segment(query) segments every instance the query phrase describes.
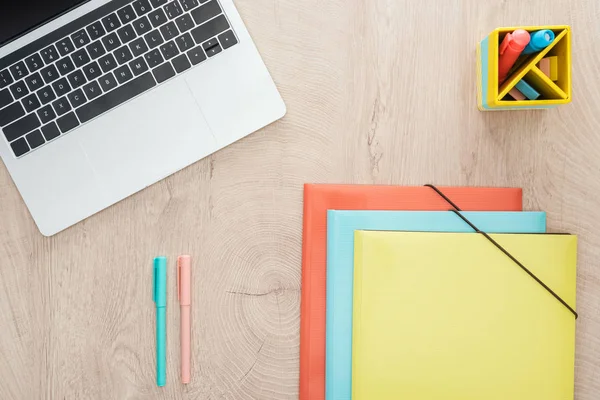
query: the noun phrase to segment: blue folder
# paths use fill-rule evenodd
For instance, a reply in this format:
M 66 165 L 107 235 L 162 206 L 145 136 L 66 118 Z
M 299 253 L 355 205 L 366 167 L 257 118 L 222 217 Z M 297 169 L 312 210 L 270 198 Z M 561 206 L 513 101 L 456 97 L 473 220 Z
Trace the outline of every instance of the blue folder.
M 326 400 L 351 400 L 352 364 L 352 318 L 354 250 L 354 230 L 442 232 L 473 232 L 472 228 L 453 212 L 417 211 L 344 211 L 327 210 L 327 287 L 326 310 Z M 482 231 L 492 233 L 544 233 L 546 229 L 546 212 L 463 212 L 463 215 Z

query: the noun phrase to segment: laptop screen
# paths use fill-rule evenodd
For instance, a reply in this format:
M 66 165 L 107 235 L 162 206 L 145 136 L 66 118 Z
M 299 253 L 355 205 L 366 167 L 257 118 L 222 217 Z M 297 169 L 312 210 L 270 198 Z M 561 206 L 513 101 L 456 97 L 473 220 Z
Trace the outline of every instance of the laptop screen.
M 12 0 L 10 1 L 3 1 L 0 7 L 0 46 L 14 39 L 32 29 L 50 20 L 59 16 L 66 11 L 79 4 L 90 0 Z

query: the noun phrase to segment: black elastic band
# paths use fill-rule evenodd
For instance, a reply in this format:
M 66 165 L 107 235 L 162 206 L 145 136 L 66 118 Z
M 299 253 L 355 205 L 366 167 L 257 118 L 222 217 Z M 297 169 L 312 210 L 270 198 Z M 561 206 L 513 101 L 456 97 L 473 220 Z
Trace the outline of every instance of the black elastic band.
M 432 189 L 439 195 L 456 210 L 459 211 L 463 211 L 453 202 L 442 192 L 436 187 L 434 185 L 430 184 L 423 185 Z
M 460 209 L 446 196 L 441 191 L 431 184 L 424 185 L 431 188 L 453 207 L 450 211 L 454 212 L 458 216 L 466 223 L 477 233 L 481 234 L 493 244 L 539 284 L 545 289 L 574 315 L 576 320 L 578 317 L 577 312 L 555 292 L 527 268 L 496 241 L 485 232 L 482 231 L 478 228 L 462 214 Z

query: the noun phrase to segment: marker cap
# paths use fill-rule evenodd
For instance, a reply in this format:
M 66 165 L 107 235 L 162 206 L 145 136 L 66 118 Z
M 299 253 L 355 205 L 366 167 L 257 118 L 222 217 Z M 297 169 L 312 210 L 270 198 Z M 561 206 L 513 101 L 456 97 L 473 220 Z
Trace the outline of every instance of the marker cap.
M 177 264 L 177 273 L 178 295 L 180 305 L 191 305 L 191 257 L 188 255 L 183 255 L 178 257 Z
M 153 300 L 156 304 L 156 307 L 166 307 L 166 296 L 167 274 L 167 257 L 161 256 L 154 258 L 153 269 Z
M 553 31 L 549 30 L 541 30 L 536 32 L 531 35 L 531 39 L 529 47 L 533 48 L 537 51 L 541 50 L 545 48 L 554 41 L 555 35 Z
M 530 42 L 530 33 L 522 29 L 517 29 L 512 33 L 512 37 L 508 44 L 511 49 L 515 51 L 522 51 Z

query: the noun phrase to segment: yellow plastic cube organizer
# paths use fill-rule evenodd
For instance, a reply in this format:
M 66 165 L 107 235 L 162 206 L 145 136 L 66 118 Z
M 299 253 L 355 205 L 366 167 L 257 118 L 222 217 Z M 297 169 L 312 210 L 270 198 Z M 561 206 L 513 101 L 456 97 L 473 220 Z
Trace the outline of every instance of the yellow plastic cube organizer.
M 481 111 L 535 109 L 550 108 L 571 102 L 571 31 L 569 25 L 553 26 L 509 27 L 498 28 L 491 33 L 477 45 L 477 57 L 478 107 Z M 499 86 L 498 77 L 498 62 L 499 46 L 506 34 L 512 32 L 517 29 L 523 29 L 531 33 L 539 30 L 546 29 L 552 30 L 555 34 L 555 40 L 547 47 L 541 51 L 530 55 L 520 57 L 514 69 L 503 84 Z M 514 100 L 507 94 L 522 78 L 541 94 L 538 100 Z M 542 59 L 551 56 L 557 56 L 558 81 L 554 82 L 541 71 L 537 66 Z

